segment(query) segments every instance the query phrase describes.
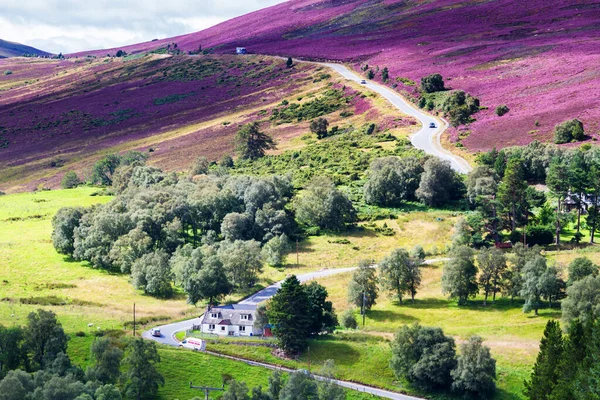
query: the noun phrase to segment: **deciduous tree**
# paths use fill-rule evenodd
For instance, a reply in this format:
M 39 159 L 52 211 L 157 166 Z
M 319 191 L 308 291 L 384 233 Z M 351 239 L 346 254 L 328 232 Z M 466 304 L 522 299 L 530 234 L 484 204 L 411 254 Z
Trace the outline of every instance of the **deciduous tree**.
M 478 270 L 474 262 L 474 252 L 468 247 L 464 246 L 460 246 L 452 250 L 449 260 L 444 267 L 442 279 L 442 289 L 443 293 L 447 294 L 452 298 L 458 298 L 458 304 L 463 305 L 467 303 L 468 298 L 476 295 L 478 291 L 478 287 L 476 279 Z

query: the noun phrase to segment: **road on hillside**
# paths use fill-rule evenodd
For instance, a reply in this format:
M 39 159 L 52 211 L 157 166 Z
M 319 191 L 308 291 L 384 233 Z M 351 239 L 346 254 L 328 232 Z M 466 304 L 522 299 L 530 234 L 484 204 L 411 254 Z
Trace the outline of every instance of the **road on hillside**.
M 466 174 L 472 170 L 472 168 L 467 161 L 460 157 L 443 148 L 440 141 L 441 134 L 448 128 L 447 122 L 442 119 L 429 115 L 425 113 L 417 107 L 403 98 L 402 96 L 391 89 L 371 81 L 367 81 L 362 85 L 379 94 L 400 110 L 405 114 L 416 118 L 421 122 L 422 128 L 417 132 L 411 136 L 411 142 L 417 148 L 422 150 L 426 153 L 450 162 L 453 169 L 462 174 Z M 364 78 L 359 75 L 345 66 L 340 64 L 330 63 L 314 63 L 325 66 L 335 71 L 346 79 L 360 83 Z M 435 124 L 436 128 L 429 128 L 431 122 Z
M 165 345 L 178 346 L 180 342 L 174 337 L 178 332 L 182 332 L 191 329 L 193 325 L 199 325 L 201 321 L 201 315 L 200 317 L 156 327 L 161 330 L 161 337 L 153 337 L 150 330 L 142 333 L 142 337 Z M 372 394 L 378 396 L 395 400 L 423 400 L 418 398 L 413 397 L 394 392 L 346 381 L 333 380 L 339 385 L 349 389 Z M 256 305 L 267 300 L 276 294 L 283 282 L 282 280 L 263 289 L 242 301 L 238 304 L 247 304 Z M 304 282 L 334 275 L 348 273 L 353 271 L 359 267 L 351 267 L 347 268 L 325 269 L 319 271 L 296 275 L 299 281 Z M 271 369 L 280 369 L 290 372 L 294 371 L 290 369 L 280 368 L 272 365 L 251 361 L 236 357 L 222 355 L 218 353 L 206 352 L 212 355 L 223 357 L 239 361 L 244 362 L 250 365 L 259 366 Z M 426 260 L 423 264 L 432 264 L 440 262 L 447 261 L 447 259 L 441 258 L 437 259 Z M 317 375 L 312 375 L 318 380 L 326 379 Z M 371 267 L 376 268 L 376 263 Z

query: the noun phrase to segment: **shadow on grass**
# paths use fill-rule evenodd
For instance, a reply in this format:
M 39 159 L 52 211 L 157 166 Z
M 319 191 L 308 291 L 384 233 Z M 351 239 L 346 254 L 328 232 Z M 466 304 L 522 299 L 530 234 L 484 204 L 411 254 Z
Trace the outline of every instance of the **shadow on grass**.
M 320 341 L 316 340 L 310 342 L 310 356 L 313 362 L 322 362 L 329 359 L 335 360 L 335 366 L 356 366 L 356 360 L 360 357 L 361 353 L 348 344 L 340 341 Z M 304 352 L 300 358 L 301 361 L 306 362 L 308 361 L 308 352 Z
M 394 310 L 371 310 L 367 312 L 367 317 L 371 320 L 379 322 L 393 321 L 396 322 L 398 321 L 406 323 L 416 322 L 420 320 L 413 316 L 403 314 Z

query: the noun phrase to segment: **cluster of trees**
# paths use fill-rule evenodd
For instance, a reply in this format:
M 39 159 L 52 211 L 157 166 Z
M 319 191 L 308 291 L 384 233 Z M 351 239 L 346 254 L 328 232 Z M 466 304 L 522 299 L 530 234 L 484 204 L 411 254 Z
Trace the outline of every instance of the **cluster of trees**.
M 475 252 L 468 246 L 458 246 L 452 249 L 449 261 L 445 264 L 442 280 L 442 290 L 452 298 L 458 298 L 458 305 L 463 305 L 471 298 L 483 291 L 485 297 L 484 302 L 485 306 L 490 295 L 495 302 L 497 292 L 512 298 L 519 297 L 525 299 L 524 312 L 534 311 L 536 316 L 541 305 L 542 299 L 547 300 L 552 308 L 552 302 L 564 298 L 566 285 L 557 268 L 552 265 L 548 265 L 546 260 L 540 253 L 540 247 L 527 248 L 518 243 L 509 257 L 510 264 L 507 263 L 507 258 L 501 249 L 494 248 L 481 250 L 475 258 Z
M 553 400 L 596 399 L 600 394 L 600 322 L 596 319 L 589 319 L 584 322 L 578 319 L 574 319 L 567 325 L 566 334 L 562 331 L 558 321 L 552 320 L 548 321 L 541 341 L 539 353 L 530 378 L 525 383 L 525 395 L 532 400 Z
M 348 303 L 353 306 L 358 307 L 363 315 L 376 304 L 380 289 L 388 292 L 398 299 L 399 304 L 403 304 L 405 294 L 410 297 L 414 304 L 416 294 L 421 283 L 421 271 L 420 266 L 424 263 L 425 254 L 421 246 L 416 246 L 410 253 L 404 249 L 400 248 L 393 251 L 380 262 L 377 270 L 369 260 L 362 260 L 353 274 L 348 289 Z M 353 310 L 349 310 L 342 315 L 341 325 L 349 329 L 356 329 L 357 323 Z
M 467 342 L 461 345 L 460 354 L 457 358 L 454 339 L 445 335 L 440 328 L 425 327 L 415 324 L 411 326 L 405 325 L 396 334 L 391 344 L 392 355 L 390 366 L 396 376 L 400 379 L 405 379 L 417 387 L 427 390 L 443 390 L 452 391 L 470 398 L 483 399 L 492 398 L 495 391 L 496 362 L 491 356 L 490 349 L 482 344 L 482 339 L 476 336 L 470 337 Z
M 213 299 L 228 292 L 228 288 L 252 286 L 262 266 L 262 253 L 275 264 L 280 263 L 282 255 L 287 251 L 288 239 L 296 230 L 293 215 L 285 208 L 293 194 L 289 178 L 276 176 L 261 179 L 244 176 L 207 176 L 195 183 L 147 166 L 136 166 L 130 170 L 128 183 L 121 188 L 117 197 L 108 204 L 85 209 L 76 207 L 60 209 L 53 220 L 53 243 L 58 252 L 80 260 L 86 260 L 96 267 L 131 274 L 135 285 L 152 295 L 169 296 L 172 292 L 172 281 L 186 289 L 191 303 L 196 303 L 200 298 Z M 203 287 L 207 277 L 212 277 L 219 282 L 210 288 Z M 125 172 L 118 169 L 115 183 L 124 178 Z M 261 246 L 268 244 L 264 254 Z
M 224 400 L 345 400 L 346 394 L 342 387 L 333 382 L 334 364 L 332 360 L 326 360 L 320 374 L 324 379 L 316 380 L 313 376 L 306 372 L 302 371 L 293 372 L 285 379 L 279 371 L 274 371 L 268 381 L 268 386 L 266 390 L 259 386 L 253 388 L 249 394 L 249 389 L 244 381 L 228 380 L 228 387 L 221 398 Z
M 367 181 L 364 187 L 364 199 L 369 204 L 384 206 L 397 206 L 406 201 L 418 200 L 429 206 L 441 206 L 462 198 L 465 190 L 463 181 L 460 177 L 451 167 L 449 162 L 433 158 L 422 159 L 412 156 L 401 158 L 393 156 L 374 160 L 370 167 Z
M 156 395 L 159 385 L 165 384 L 162 376 L 155 367 L 160 361 L 155 344 L 140 338 L 126 341 L 121 341 L 107 337 L 98 337 L 91 346 L 92 365 L 84 371 L 81 367 L 72 364 L 66 353 L 68 339 L 56 317 L 51 311 L 39 310 L 29 314 L 27 324 L 24 328 L 0 326 L 0 397 L 4 400 L 21 400 L 25 399 L 46 400 L 62 399 L 67 400 L 120 400 L 124 397 L 138 399 L 151 398 Z
M 510 239 L 514 242 L 521 240 L 524 232 L 528 244 L 549 244 L 553 241 L 560 245 L 561 232 L 568 223 L 576 221 L 575 241 L 580 241 L 583 236 L 580 231 L 584 222 L 590 230 L 590 242 L 592 242 L 600 219 L 597 203 L 600 193 L 600 149 L 584 146 L 577 149 L 564 149 L 551 145 L 535 142 L 522 148 L 510 148 L 499 151 L 493 150 L 479 157 L 480 165 L 469 175 L 467 185 L 467 196 L 475 212 L 468 226 L 474 246 L 483 245 L 485 241 L 500 241 L 500 231 L 508 228 L 511 232 Z M 529 185 L 535 183 L 546 184 L 556 201 L 554 207 L 546 203 L 546 197 Z M 575 216 L 566 210 L 565 199 L 569 202 L 575 211 Z M 581 217 L 585 210 L 586 214 L 585 222 Z
M 452 91 L 448 96 L 445 96 L 441 102 L 435 97 L 435 93 L 447 90 L 445 87 L 443 77 L 439 74 L 433 74 L 422 78 L 420 83 L 421 95 L 418 104 L 420 108 L 427 108 L 430 112 L 435 108 L 439 109 L 454 127 L 472 122 L 472 115 L 476 113 L 480 110 L 480 104 L 479 99 L 461 90 Z M 501 112 L 507 112 L 507 109 L 502 108 Z
M 303 286 L 293 274 L 283 282 L 281 287 L 265 306 L 260 306 L 257 312 L 258 316 L 256 322 L 261 330 L 267 323 L 273 325 L 273 332 L 277 339 L 279 347 L 288 355 L 295 355 L 301 352 L 306 348 L 308 338 L 324 333 L 332 332 L 339 323 L 331 302 L 327 300 L 328 292 L 324 287 L 315 282 Z

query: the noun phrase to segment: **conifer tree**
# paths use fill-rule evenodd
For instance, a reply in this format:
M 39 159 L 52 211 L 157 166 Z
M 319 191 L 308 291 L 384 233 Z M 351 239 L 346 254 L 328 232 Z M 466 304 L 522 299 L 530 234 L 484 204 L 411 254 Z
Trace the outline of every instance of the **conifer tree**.
M 544 331 L 544 336 L 541 341 L 540 348 L 531 376 L 530 380 L 525 381 L 525 395 L 531 400 L 548 400 L 559 380 L 559 364 L 564 352 L 564 344 L 561 329 L 557 320 L 549 320 Z

